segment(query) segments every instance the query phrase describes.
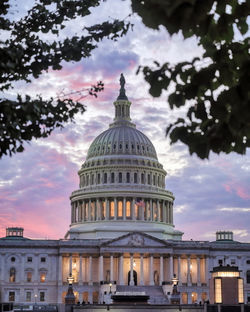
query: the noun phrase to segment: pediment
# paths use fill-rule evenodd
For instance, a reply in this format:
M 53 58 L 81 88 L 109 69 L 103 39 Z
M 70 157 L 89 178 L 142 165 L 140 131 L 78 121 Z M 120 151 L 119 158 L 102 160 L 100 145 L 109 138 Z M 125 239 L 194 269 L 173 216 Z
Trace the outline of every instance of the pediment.
M 127 234 L 120 237 L 107 242 L 102 246 L 109 247 L 166 247 L 169 245 L 164 241 L 144 233 L 137 232 L 133 232 L 128 234 Z

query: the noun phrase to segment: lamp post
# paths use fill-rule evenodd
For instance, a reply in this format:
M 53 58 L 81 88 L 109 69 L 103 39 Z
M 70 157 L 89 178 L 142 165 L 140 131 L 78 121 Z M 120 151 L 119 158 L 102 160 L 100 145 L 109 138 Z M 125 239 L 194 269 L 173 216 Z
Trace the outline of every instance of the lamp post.
M 73 286 L 72 286 L 74 279 L 72 276 L 71 272 L 68 278 L 67 277 L 68 284 L 68 288 L 67 293 L 65 297 L 65 312 L 70 312 L 71 310 L 72 305 L 76 304 L 75 303 L 75 296 L 73 290 Z
M 179 281 L 177 277 L 176 278 L 176 274 L 174 274 L 174 276 L 172 280 L 172 284 L 173 288 L 172 289 L 172 293 L 170 299 L 171 297 L 171 304 L 180 304 L 180 293 L 177 288 L 178 283 Z
M 112 289 L 112 283 L 109 283 L 110 290 L 110 294 L 113 292 L 111 291 Z
M 37 296 L 39 295 L 36 294 L 34 295 L 35 299 L 35 306 L 37 303 Z

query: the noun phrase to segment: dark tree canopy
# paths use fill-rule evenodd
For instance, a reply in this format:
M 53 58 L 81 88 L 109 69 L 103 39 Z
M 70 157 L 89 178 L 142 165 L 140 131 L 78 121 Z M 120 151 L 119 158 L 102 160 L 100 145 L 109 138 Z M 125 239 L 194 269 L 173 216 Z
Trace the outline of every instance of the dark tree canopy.
M 173 65 L 169 63 L 161 64 L 156 61 L 154 67 L 140 67 L 144 74 L 146 80 L 150 85 L 150 94 L 155 97 L 161 96 L 162 90 L 167 90 L 171 82 L 175 82 L 175 90 L 168 98 L 171 109 L 180 107 L 185 105 L 189 108 L 186 118 L 179 118 L 168 126 L 166 132 L 170 137 L 172 144 L 179 140 L 188 146 L 191 154 L 195 153 L 201 158 L 208 158 L 210 151 L 217 153 L 223 152 L 228 153 L 233 151 L 243 155 L 250 144 L 250 47 L 249 25 L 247 19 L 250 14 L 250 1 L 230 0 L 148 0 L 144 1 L 138 0 L 132 0 L 132 9 L 141 17 L 144 24 L 149 28 L 158 29 L 161 24 L 172 35 L 181 31 L 185 39 L 195 35 L 204 50 L 202 58 L 195 58 L 190 62 L 184 62 Z
M 69 97 L 64 96 L 47 100 L 39 96 L 33 100 L 29 95 L 23 96 L 17 95 L 15 99 L 4 98 L 4 92 L 14 87 L 15 82 L 20 81 L 31 82 L 31 79 L 36 78 L 49 69 L 58 70 L 62 69 L 62 62 L 79 61 L 83 58 L 89 57 L 100 41 L 105 38 L 114 40 L 126 34 L 131 25 L 123 21 L 114 20 L 105 22 L 87 27 L 82 27 L 82 35 L 68 37 L 61 41 L 59 35 L 66 26 L 67 22 L 78 17 L 84 17 L 90 14 L 90 9 L 99 5 L 102 0 L 36 0 L 33 7 L 23 17 L 18 20 L 11 21 L 9 12 L 11 9 L 9 0 L 2 0 L 0 4 L 0 30 L 6 39 L 0 39 L 0 90 L 2 94 L 0 98 L 0 157 L 4 154 L 11 154 L 23 151 L 23 143 L 35 138 L 46 137 L 57 127 L 63 127 L 65 122 L 74 120 L 74 115 L 79 112 L 83 113 L 86 107 L 79 101 L 74 101 Z M 94 95 L 103 89 L 103 84 L 99 82 L 88 90 L 80 90 L 78 95 L 83 98 L 88 93 Z M 43 33 L 53 34 L 56 39 L 52 41 L 41 39 Z

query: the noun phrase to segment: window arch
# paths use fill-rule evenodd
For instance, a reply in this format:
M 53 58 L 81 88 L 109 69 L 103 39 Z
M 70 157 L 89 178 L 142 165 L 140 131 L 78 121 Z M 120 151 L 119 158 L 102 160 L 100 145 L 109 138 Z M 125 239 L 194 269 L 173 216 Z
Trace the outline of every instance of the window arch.
M 14 268 L 10 268 L 9 278 L 9 282 L 13 283 L 14 282 L 16 281 L 16 269 Z

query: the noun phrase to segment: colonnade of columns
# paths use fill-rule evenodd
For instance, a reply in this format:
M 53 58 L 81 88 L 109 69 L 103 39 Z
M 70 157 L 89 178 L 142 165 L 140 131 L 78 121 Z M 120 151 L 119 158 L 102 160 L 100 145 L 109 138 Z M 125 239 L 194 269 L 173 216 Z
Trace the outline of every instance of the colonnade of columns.
M 207 256 L 203 265 L 205 265 L 204 276 L 206 277 L 201 278 L 201 260 L 200 256 L 193 257 L 195 256 L 186 255 L 185 258 L 178 255 L 157 255 L 160 264 L 157 267 L 157 274 L 159 278 L 157 282 L 160 286 L 165 282 L 171 282 L 175 273 L 179 281 L 179 286 L 191 286 L 195 284 L 199 286 L 202 284 L 208 285 L 208 277 L 209 273 L 208 260 Z M 138 258 L 138 254 L 130 253 L 129 255 L 119 254 L 109 254 L 109 267 L 105 267 L 106 271 L 108 268 L 110 273 L 108 282 L 114 282 L 114 273 L 116 269 L 117 271 L 115 275 L 118 279 L 117 283 L 120 285 L 125 285 L 126 274 L 130 274 L 129 285 L 134 286 L 134 278 L 133 274 L 135 261 L 135 255 L 137 261 L 140 265 L 136 270 L 140 277 L 138 281 L 139 285 L 156 285 L 155 274 L 155 261 L 156 255 L 139 253 L 139 260 Z M 68 268 L 62 267 L 62 255 L 59 256 L 59 283 L 62 283 L 62 275 L 63 269 L 71 275 L 73 272 L 72 262 L 73 256 L 75 262 L 77 258 L 78 264 L 77 281 L 79 284 L 83 283 L 82 269 L 83 265 L 82 258 L 84 257 L 88 262 L 88 280 L 83 281 L 91 285 L 93 284 L 93 270 L 98 270 L 99 272 L 97 282 L 104 282 L 104 255 L 99 255 L 98 260 L 98 268 L 93 266 L 93 255 L 88 255 L 80 254 L 76 256 L 71 254 L 65 257 L 69 257 Z M 129 264 L 124 270 L 124 255 L 128 261 L 129 259 Z M 118 259 L 116 263 L 119 265 L 114 266 L 114 257 Z M 191 260 L 195 265 L 195 271 L 192 269 Z M 186 278 L 184 280 L 182 272 L 184 269 Z M 177 269 L 174 263 L 174 258 L 177 263 Z M 144 266 L 148 263 L 147 270 Z M 193 282 L 193 277 L 195 277 L 195 283 Z M 205 259 L 203 255 L 201 259 Z M 167 257 L 167 261 L 163 260 Z M 146 263 L 146 258 L 148 262 Z
M 173 203 L 167 200 L 153 199 L 143 199 L 120 197 L 116 197 L 112 198 L 97 198 L 84 200 L 80 200 L 72 202 L 71 213 L 71 223 L 74 223 L 88 221 L 115 220 L 133 220 L 152 221 L 173 224 Z

